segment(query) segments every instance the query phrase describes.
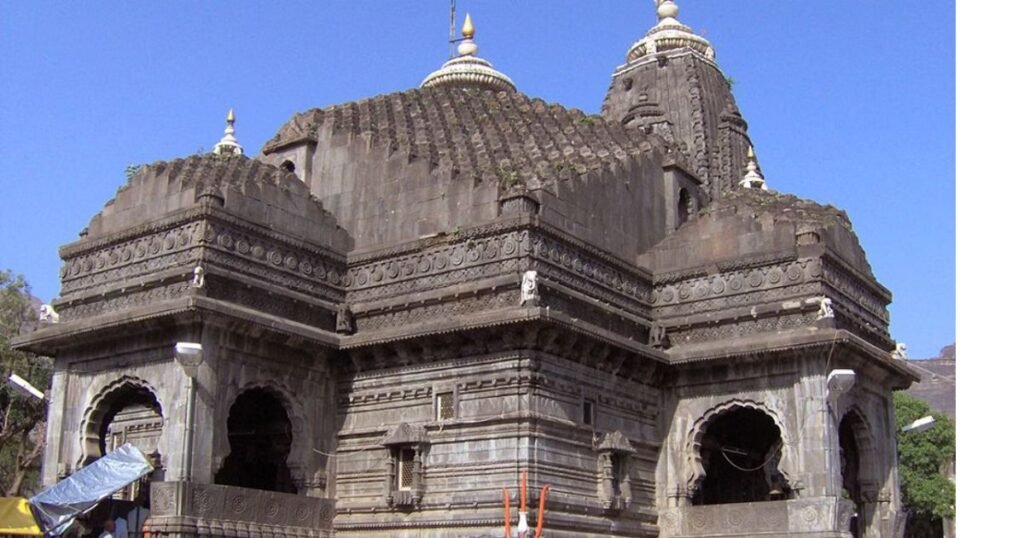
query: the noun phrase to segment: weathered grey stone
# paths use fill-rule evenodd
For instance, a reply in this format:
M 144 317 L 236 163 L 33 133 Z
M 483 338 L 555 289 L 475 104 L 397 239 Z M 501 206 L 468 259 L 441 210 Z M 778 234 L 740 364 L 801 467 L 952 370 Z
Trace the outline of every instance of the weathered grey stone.
M 503 525 L 503 487 L 517 500 L 520 472 L 528 472 L 530 521 L 535 523 L 542 485 L 547 485 L 545 536 L 850 536 L 891 537 L 900 506 L 891 393 L 917 378 L 909 365 L 889 358 L 888 291 L 876 281 L 845 212 L 792 196 L 738 187 L 751 143 L 729 88 L 705 41 L 672 38 L 663 52 L 638 48 L 615 74 L 601 116 L 589 116 L 513 92 L 448 85 L 386 95 L 295 115 L 254 159 L 223 155 L 198 156 L 144 166 L 95 217 L 80 240 L 63 247 L 59 317 L 16 345 L 56 357 L 43 476 L 49 484 L 120 442 L 134 442 L 160 456 L 160 475 L 151 486 L 152 528 L 168 536 L 496 536 Z M 204 361 L 192 382 L 174 359 L 176 342 L 201 343 Z M 828 395 L 825 380 L 834 369 L 854 369 L 857 381 L 847 393 Z M 531 276 L 528 298 L 521 289 L 524 273 Z M 820 315 L 824 299 L 833 315 Z

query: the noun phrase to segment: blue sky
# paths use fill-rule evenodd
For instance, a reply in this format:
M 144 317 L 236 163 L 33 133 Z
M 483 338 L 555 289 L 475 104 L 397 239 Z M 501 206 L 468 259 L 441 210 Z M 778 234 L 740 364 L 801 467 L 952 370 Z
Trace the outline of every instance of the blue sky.
M 448 0 L 391 0 L 387 2 L 197 2 L 7 3 L 0 10 L 0 193 L 0 266 L 25 274 L 39 297 L 48 300 L 58 294 L 58 246 L 72 241 L 124 181 L 125 166 L 207 151 L 220 137 L 227 108 L 236 109 L 238 137 L 252 156 L 294 112 L 415 87 L 447 58 Z M 955 12 L 953 0 L 786 0 L 681 0 L 681 19 L 715 44 L 719 65 L 735 82 L 734 90 L 770 188 L 842 207 L 848 212 L 878 279 L 893 292 L 891 332 L 896 340 L 908 342 L 912 357 L 930 357 L 955 339 Z M 473 13 L 481 55 L 513 79 L 523 93 L 597 114 L 614 68 L 623 63 L 626 50 L 656 21 L 650 0 L 563 1 L 559 0 L 459 0 L 459 11 Z

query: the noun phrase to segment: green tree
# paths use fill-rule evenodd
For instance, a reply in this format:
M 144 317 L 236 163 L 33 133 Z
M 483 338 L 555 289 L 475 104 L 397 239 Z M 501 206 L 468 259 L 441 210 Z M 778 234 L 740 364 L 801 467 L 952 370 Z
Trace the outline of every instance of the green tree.
M 39 462 L 45 439 L 46 404 L 42 401 L 22 395 L 7 385 L 6 380 L 11 373 L 16 373 L 41 390 L 49 388 L 52 371 L 52 360 L 45 357 L 37 357 L 28 353 L 11 349 L 10 340 L 24 330 L 35 317 L 28 285 L 20 274 L 16 276 L 7 270 L 0 270 L 0 374 L 3 378 L 0 382 L 0 492 L 7 496 L 28 494 L 38 486 Z
M 900 431 L 898 435 L 899 470 L 904 508 L 909 511 L 908 534 L 912 536 L 925 536 L 944 518 L 953 518 L 955 514 L 955 484 L 948 478 L 946 472 L 955 461 L 955 429 L 949 417 L 931 409 L 927 403 L 902 392 L 897 392 L 894 396 L 895 414 L 897 427 L 902 428 L 920 418 L 929 415 L 936 419 L 935 427 L 923 432 L 907 433 Z

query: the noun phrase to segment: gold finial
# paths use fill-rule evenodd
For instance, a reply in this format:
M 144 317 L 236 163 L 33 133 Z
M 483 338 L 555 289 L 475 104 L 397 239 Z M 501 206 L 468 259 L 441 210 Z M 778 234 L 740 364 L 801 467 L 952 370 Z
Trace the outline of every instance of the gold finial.
M 475 35 L 475 28 L 469 14 L 467 13 L 464 24 L 462 28 L 462 34 L 464 38 L 457 49 L 460 56 L 476 56 L 479 47 L 473 42 L 473 38 Z
M 234 108 L 229 108 L 228 114 L 227 115 L 226 120 L 228 124 L 233 126 L 233 125 L 235 121 L 235 115 L 233 109 Z

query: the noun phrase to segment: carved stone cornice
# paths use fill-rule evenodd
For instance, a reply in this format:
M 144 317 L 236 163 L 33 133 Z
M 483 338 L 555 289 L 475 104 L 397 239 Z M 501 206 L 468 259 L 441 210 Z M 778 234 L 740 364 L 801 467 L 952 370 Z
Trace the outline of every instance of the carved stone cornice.
M 109 284 L 113 284 L 175 266 L 190 266 L 207 260 L 221 260 L 235 270 L 251 272 L 261 277 L 275 279 L 281 285 L 321 296 L 340 296 L 341 275 L 344 271 L 344 257 L 339 254 L 267 229 L 249 224 L 216 208 L 200 207 L 183 212 L 157 226 L 146 226 L 91 243 L 90 248 L 77 251 L 68 250 L 62 270 L 62 295 L 68 295 Z M 231 259 L 231 255 L 248 263 L 239 263 Z M 150 235 L 139 235 L 143 227 Z

